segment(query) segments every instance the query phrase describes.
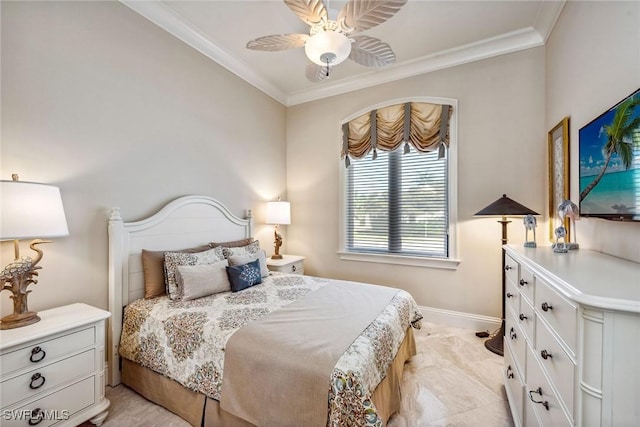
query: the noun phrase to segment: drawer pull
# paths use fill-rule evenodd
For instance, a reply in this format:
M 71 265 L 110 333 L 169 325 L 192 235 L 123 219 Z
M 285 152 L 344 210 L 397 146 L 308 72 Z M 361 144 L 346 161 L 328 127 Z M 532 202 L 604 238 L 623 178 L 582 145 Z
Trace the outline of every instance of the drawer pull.
M 540 354 L 541 354 L 541 357 L 546 360 L 549 358 L 552 358 L 552 356 L 548 351 L 543 349 Z
M 294 264 L 292 267 L 292 272 L 295 272 L 296 271 L 296 267 Z
M 547 312 L 548 310 L 552 310 L 553 307 L 547 303 L 545 302 L 541 304 L 541 307 L 544 312 Z
M 38 389 L 44 385 L 46 380 L 44 376 L 43 376 L 39 373 L 35 373 L 31 378 L 30 384 L 29 385 L 30 389 Z
M 508 291 L 506 295 L 507 297 L 508 298 L 512 298 L 514 295 L 509 292 Z
M 514 378 L 513 370 L 512 369 L 511 365 L 509 365 L 506 371 L 507 373 L 507 378 L 511 379 Z
M 517 338 L 517 336 L 513 328 L 514 327 L 510 328 L 510 338 L 513 340 Z
M 44 413 L 41 408 L 35 408 L 37 409 L 31 411 L 31 416 L 28 422 L 29 425 L 34 426 L 38 424 L 44 420 Z
M 30 361 L 34 363 L 40 362 L 41 361 L 45 358 L 46 354 L 46 352 L 38 346 L 36 346 L 31 350 Z M 39 354 L 43 354 L 38 358 L 34 358 L 34 356 L 36 356 Z
M 522 313 L 520 313 L 519 318 L 522 322 L 523 321 L 528 318 L 527 316 Z
M 542 400 L 538 401 L 533 399 L 532 393 L 535 393 L 540 395 L 540 399 L 542 399 L 542 392 L 541 387 L 537 387 L 539 388 L 536 390 L 530 390 L 529 393 L 530 400 L 535 403 L 539 403 L 543 405 L 547 411 L 548 409 L 549 411 L 549 405 L 548 401 L 544 401 Z
M 519 283 L 521 287 L 522 286 L 526 285 L 529 283 L 523 279 L 520 279 Z
M 508 265 L 506 265 L 505 268 L 506 271 L 508 271 L 512 269 L 512 267 Z

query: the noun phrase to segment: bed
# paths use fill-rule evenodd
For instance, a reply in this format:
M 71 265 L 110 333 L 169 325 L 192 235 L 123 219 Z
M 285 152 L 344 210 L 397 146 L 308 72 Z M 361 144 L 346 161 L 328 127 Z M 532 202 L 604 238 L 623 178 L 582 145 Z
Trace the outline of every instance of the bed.
M 404 363 L 416 353 L 412 328 L 418 328 L 421 316 L 414 300 L 404 291 L 379 286 L 297 275 L 271 273 L 258 284 L 237 292 L 222 292 L 187 301 L 172 300 L 166 295 L 146 300 L 142 250 L 170 251 L 218 242 L 250 239 L 252 235 L 252 214 L 248 210 L 244 218 L 235 217 L 220 201 L 204 196 L 186 196 L 172 201 L 155 214 L 140 221 L 124 222 L 117 207 L 112 210 L 109 220 L 109 306 L 112 313 L 108 336 L 108 383 L 113 386 L 122 382 L 150 400 L 172 411 L 195 426 L 316 425 L 382 426 L 400 406 L 400 386 Z

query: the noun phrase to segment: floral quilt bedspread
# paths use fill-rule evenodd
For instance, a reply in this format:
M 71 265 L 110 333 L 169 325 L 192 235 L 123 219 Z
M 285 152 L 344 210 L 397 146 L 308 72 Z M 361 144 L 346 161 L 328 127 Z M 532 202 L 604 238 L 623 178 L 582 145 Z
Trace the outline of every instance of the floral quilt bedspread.
M 189 389 L 219 400 L 222 387 L 225 344 L 233 333 L 243 326 L 331 282 L 327 279 L 301 275 L 272 273 L 263 283 L 236 293 L 227 292 L 189 301 L 172 301 L 165 297 L 138 300 L 126 306 L 119 350 L 121 356 L 173 379 Z M 331 376 L 328 393 L 329 401 L 328 426 L 380 426 L 382 422 L 370 398 L 378 383 L 383 380 L 409 326 L 419 328 L 422 316 L 410 293 L 400 290 L 379 316 L 371 323 L 338 360 Z

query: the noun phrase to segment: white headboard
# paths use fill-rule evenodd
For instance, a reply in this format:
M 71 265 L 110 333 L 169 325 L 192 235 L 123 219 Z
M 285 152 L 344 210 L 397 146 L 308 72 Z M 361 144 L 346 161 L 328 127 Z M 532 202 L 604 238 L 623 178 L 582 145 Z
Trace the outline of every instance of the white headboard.
M 246 220 L 233 215 L 220 201 L 204 196 L 183 196 L 169 203 L 158 212 L 148 218 L 133 222 L 124 222 L 121 217 L 119 208 L 112 209 L 109 220 L 109 309 L 112 314 L 107 338 L 109 371 L 108 382 L 112 387 L 120 383 L 120 375 L 118 349 L 122 325 L 123 307 L 135 300 L 144 297 L 144 277 L 141 256 L 141 249 L 156 250 L 177 250 L 201 245 L 211 242 L 219 242 L 243 239 L 252 237 L 252 219 L 251 210 L 247 211 Z

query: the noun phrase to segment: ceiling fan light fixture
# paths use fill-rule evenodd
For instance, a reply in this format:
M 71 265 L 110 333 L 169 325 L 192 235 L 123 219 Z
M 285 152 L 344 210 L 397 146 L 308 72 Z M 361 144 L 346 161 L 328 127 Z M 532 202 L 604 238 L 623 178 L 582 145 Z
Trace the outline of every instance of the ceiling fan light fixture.
M 327 30 L 319 32 L 308 39 L 305 45 L 305 52 L 308 58 L 315 64 L 324 66 L 329 65 L 335 66 L 347 59 L 351 51 L 351 42 L 348 37 L 341 33 L 331 30 Z

